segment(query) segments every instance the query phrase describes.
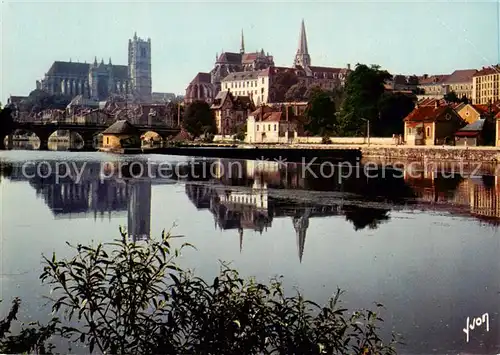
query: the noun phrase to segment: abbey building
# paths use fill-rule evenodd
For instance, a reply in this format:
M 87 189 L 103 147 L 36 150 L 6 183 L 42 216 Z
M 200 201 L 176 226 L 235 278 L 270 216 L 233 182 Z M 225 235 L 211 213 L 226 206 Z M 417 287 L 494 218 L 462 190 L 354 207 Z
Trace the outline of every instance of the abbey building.
M 133 39 L 129 39 L 128 48 L 128 65 L 118 65 L 112 64 L 111 57 L 107 64 L 102 59 L 99 63 L 96 56 L 92 64 L 68 61 L 55 61 L 49 69 L 42 80 L 36 83 L 37 89 L 42 89 L 51 94 L 62 94 L 74 97 L 80 95 L 85 98 L 97 101 L 105 100 L 112 95 L 117 95 L 145 102 L 151 101 L 152 85 L 151 60 L 151 39 L 144 40 L 138 37 L 135 33 Z

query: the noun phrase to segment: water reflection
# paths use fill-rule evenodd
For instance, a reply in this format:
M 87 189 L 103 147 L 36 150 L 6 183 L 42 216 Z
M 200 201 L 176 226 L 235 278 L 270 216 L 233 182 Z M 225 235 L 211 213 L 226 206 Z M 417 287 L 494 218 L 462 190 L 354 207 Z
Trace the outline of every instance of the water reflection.
M 360 167 L 349 175 L 339 168 L 331 177 L 322 178 L 318 167 L 309 167 L 299 164 L 281 164 L 274 162 L 214 160 L 199 159 L 173 167 L 168 179 L 157 177 L 158 166 L 143 158 L 129 163 L 119 160 L 114 162 L 90 161 L 71 162 L 69 171 L 62 171 L 57 161 L 21 163 L 2 162 L 0 179 L 6 176 L 12 181 L 28 181 L 57 219 L 88 218 L 111 219 L 113 215 L 127 215 L 128 225 L 127 232 L 136 240 L 147 239 L 151 232 L 151 192 L 153 184 L 171 184 L 181 180 L 184 184 L 185 194 L 197 209 L 210 211 L 213 215 L 215 228 L 222 230 L 237 230 L 239 237 L 241 250 L 246 229 L 264 234 L 276 218 L 288 218 L 296 233 L 298 254 L 302 258 L 310 219 L 334 216 L 342 216 L 353 225 L 354 230 L 375 229 L 390 221 L 390 210 L 413 209 L 436 209 L 460 215 L 469 215 L 494 225 L 500 222 L 500 182 L 498 177 L 486 176 L 475 178 L 465 178 L 459 175 L 448 176 L 443 172 L 411 171 L 388 168 L 367 172 Z M 207 163 L 212 172 L 207 174 Z
M 67 219 L 86 218 L 85 231 L 74 231 L 85 242 L 88 234 L 103 234 L 108 241 L 117 220 L 123 220 L 134 239 L 148 239 L 152 228 L 162 228 L 174 218 L 183 217 L 181 226 L 194 244 L 201 247 L 198 254 L 185 262 L 205 272 L 219 259 L 238 261 L 242 272 L 263 277 L 282 274 L 312 293 L 312 297 L 322 302 L 339 286 L 348 290 L 350 306 L 369 307 L 374 300 L 384 303 L 390 313 L 385 315 L 386 325 L 406 335 L 409 353 L 457 353 L 465 349 L 470 353 L 493 353 L 498 343 L 498 271 L 498 236 L 471 220 L 496 226 L 500 220 L 500 185 L 497 177 L 485 175 L 471 178 L 456 174 L 449 177 L 446 171 L 425 171 L 389 168 L 372 170 L 370 174 L 355 168 L 349 176 L 340 168 L 327 178 L 321 176 L 319 167 L 265 162 L 196 159 L 173 162 L 173 157 L 155 157 L 173 163 L 169 178 L 159 177 L 152 159 L 144 156 L 127 157 L 43 152 L 22 171 L 24 157 L 2 162 L 0 179 L 23 183 L 0 185 L 13 189 L 5 194 L 13 205 L 8 212 L 11 219 L 20 214 L 17 203 L 31 203 L 32 195 L 17 197 L 26 190 L 35 192 L 56 221 L 46 221 L 47 217 L 38 208 L 38 221 L 30 222 L 30 226 L 4 218 L 6 238 L 4 260 L 8 271 L 26 266 L 19 256 L 29 253 L 22 244 L 33 240 L 38 228 L 48 228 L 33 251 L 32 264 L 39 265 L 39 248 L 65 243 L 67 237 L 61 229 L 75 227 Z M 466 317 L 490 312 L 492 326 L 489 333 L 474 332 L 470 343 L 465 345 L 462 331 Z M 59 179 L 55 174 L 56 156 L 71 164 L 67 175 Z M 436 215 L 428 212 L 412 215 L 408 211 L 439 211 Z M 234 238 L 209 238 L 223 233 Z M 25 295 L 38 294 L 34 286 Z M 100 222 L 118 217 L 107 226 Z M 46 160 L 48 165 L 36 165 Z M 150 176 L 147 166 L 153 166 Z M 195 215 L 195 208 L 203 212 Z M 10 292 L 18 292 L 13 285 Z M 57 236 L 49 239 L 50 232 Z

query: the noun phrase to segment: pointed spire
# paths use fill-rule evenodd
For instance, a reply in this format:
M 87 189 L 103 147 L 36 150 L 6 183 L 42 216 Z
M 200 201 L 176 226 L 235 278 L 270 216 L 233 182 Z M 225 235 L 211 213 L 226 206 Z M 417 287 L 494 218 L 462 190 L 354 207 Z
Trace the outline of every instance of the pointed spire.
M 109 57 L 109 63 L 107 64 L 112 65 L 111 57 Z
M 306 33 L 304 20 L 302 18 L 299 45 L 298 52 L 302 54 L 308 54 L 307 38 Z
M 134 40 L 137 40 L 137 33 L 135 30 L 134 35 Z
M 97 57 L 95 56 L 94 62 L 94 66 L 97 66 Z
M 241 34 L 241 38 L 240 53 L 243 54 L 245 53 L 244 36 L 243 30 L 242 28 Z
M 302 19 L 300 34 L 298 47 L 294 62 L 294 66 L 299 66 L 305 68 L 310 66 L 311 64 L 311 60 L 308 51 L 307 37 L 306 34 L 304 20 Z
M 104 64 L 104 61 L 102 57 L 101 62 L 101 64 Z

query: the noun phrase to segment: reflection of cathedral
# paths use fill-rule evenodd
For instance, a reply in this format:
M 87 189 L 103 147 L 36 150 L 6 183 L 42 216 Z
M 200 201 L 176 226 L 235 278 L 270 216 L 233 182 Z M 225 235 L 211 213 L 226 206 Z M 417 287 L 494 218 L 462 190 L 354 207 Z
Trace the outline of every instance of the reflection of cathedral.
M 149 239 L 151 228 L 151 180 L 130 180 L 127 185 L 129 187 L 128 202 L 128 234 L 135 240 Z
M 209 209 L 214 216 L 215 226 L 223 230 L 238 230 L 240 249 L 242 249 L 244 230 L 250 230 L 261 234 L 271 226 L 274 218 L 292 217 L 292 224 L 297 236 L 297 247 L 300 261 L 302 261 L 306 236 L 310 217 L 318 217 L 338 215 L 339 211 L 337 205 L 325 206 L 319 206 L 312 204 L 301 204 L 288 200 L 281 200 L 269 197 L 269 186 L 280 187 L 287 186 L 288 182 L 292 186 L 296 186 L 298 174 L 291 171 L 283 171 L 276 162 L 259 162 L 247 161 L 229 166 L 227 161 L 221 159 L 218 163 L 217 178 L 218 184 L 210 185 L 186 184 L 185 191 L 189 198 L 198 209 Z M 240 167 L 241 171 L 237 171 L 236 167 Z
M 128 223 L 127 230 L 130 236 L 137 240 L 149 238 L 151 226 L 151 179 L 100 179 L 100 164 L 96 162 L 79 167 L 83 173 L 79 181 L 73 173 L 57 182 L 55 174 L 47 174 L 47 178 L 36 177 L 34 166 L 25 170 L 23 175 L 22 167 L 16 167 L 10 178 L 14 180 L 25 180 L 27 176 L 35 176 L 28 181 L 36 190 L 37 195 L 42 197 L 56 218 L 64 219 L 81 217 L 86 218 L 89 214 L 93 214 L 95 220 L 98 216 L 110 218 L 113 214 L 126 212 L 128 216 Z M 56 171 L 55 164 L 50 168 L 52 172 Z M 47 173 L 41 170 L 43 176 Z

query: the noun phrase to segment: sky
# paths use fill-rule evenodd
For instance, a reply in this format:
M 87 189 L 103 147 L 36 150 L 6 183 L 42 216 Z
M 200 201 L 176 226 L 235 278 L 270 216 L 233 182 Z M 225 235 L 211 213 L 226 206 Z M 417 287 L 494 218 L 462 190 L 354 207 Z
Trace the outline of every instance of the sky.
M 70 1 L 16 1 L 2 0 L 0 10 L 0 68 L 1 74 L 0 101 L 5 103 L 10 95 L 28 95 L 55 60 L 92 62 L 96 56 L 107 63 L 110 57 L 114 64 L 127 64 L 128 39 L 133 37 L 135 31 L 140 38 L 151 38 L 153 91 L 182 93 L 198 72 L 209 72 L 213 67 L 216 54 L 222 51 L 239 52 L 241 31 L 244 31 L 246 51 L 263 50 L 273 55 L 276 66 L 291 66 L 298 44 L 301 19 L 305 21 L 309 52 L 313 65 L 343 67 L 350 63 L 378 64 L 393 74 L 445 74 L 457 69 L 479 68 L 500 62 L 498 1 L 348 1 L 219 1 Z

